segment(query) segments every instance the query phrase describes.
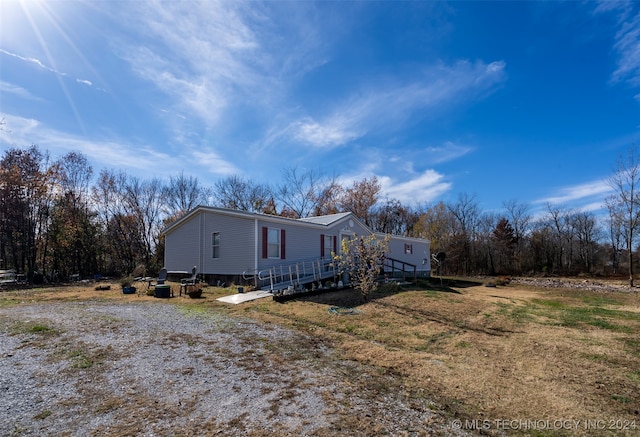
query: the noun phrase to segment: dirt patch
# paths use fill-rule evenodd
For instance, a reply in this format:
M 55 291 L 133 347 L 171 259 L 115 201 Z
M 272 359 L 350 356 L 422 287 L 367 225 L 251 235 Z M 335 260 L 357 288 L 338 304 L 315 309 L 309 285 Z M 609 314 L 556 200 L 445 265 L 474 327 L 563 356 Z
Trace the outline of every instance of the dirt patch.
M 212 387 L 211 378 L 198 386 L 203 376 L 198 363 L 208 363 L 207 376 L 231 367 L 240 369 L 224 399 L 236 399 L 252 381 L 247 375 L 259 375 L 263 384 L 252 392 L 257 399 L 279 396 L 283 403 L 271 403 L 258 410 L 237 408 L 233 417 L 219 418 L 211 409 L 187 416 L 196 422 L 191 423 L 180 415 L 159 419 L 148 396 L 137 398 L 141 415 L 130 421 L 119 406 L 129 393 L 116 390 L 99 392 L 109 401 L 94 407 L 94 413 L 123 435 L 135 431 L 143 419 L 155 424 L 153 430 L 172 430 L 176 424 L 190 430 L 255 435 L 268 430 L 292 434 L 302 431 L 309 435 L 426 435 L 440 432 L 447 436 L 459 428 L 468 433 L 530 435 L 637 435 L 640 418 L 640 295 L 623 283 L 577 279 L 555 280 L 518 278 L 505 286 L 485 287 L 485 280 L 447 282 L 443 287 L 431 285 L 379 291 L 365 304 L 356 291 L 343 291 L 278 303 L 267 298 L 239 305 L 222 304 L 214 298 L 231 293 L 230 289 L 205 288 L 202 299 L 179 298 L 163 300 L 143 295 L 125 296 L 115 291 L 84 289 L 26 291 L 0 294 L 0 308 L 29 307 L 38 302 L 85 305 L 114 305 L 145 304 L 157 309 L 171 307 L 192 316 L 226 320 L 221 327 L 189 333 L 182 327 L 180 336 L 167 338 L 158 344 L 163 356 L 181 356 L 194 345 L 205 345 L 205 349 L 187 354 L 191 363 L 180 366 L 172 386 L 181 391 L 190 380 L 194 387 Z M 46 344 L 58 343 L 64 359 L 54 357 L 51 362 L 58 373 L 90 372 L 112 355 L 117 363 L 130 363 L 133 347 L 119 349 L 101 341 L 113 329 L 110 315 L 91 322 L 96 335 L 79 343 L 46 340 Z M 56 338 L 70 328 L 37 323 L 29 316 L 10 338 L 29 336 Z M 262 330 L 290 331 L 287 341 L 273 341 L 250 330 L 236 328 L 238 319 Z M 315 416 L 286 406 L 297 405 L 311 392 L 319 402 Z M 139 395 L 147 393 L 155 384 L 140 385 L 141 375 L 121 384 Z M 212 333 L 235 332 L 237 341 L 231 350 Z M 57 412 L 44 409 L 31 412 L 45 422 Z M 173 397 L 170 403 L 183 402 L 192 410 L 200 403 Z M 300 368 L 315 377 L 297 378 Z M 280 418 L 292 416 L 297 421 L 283 424 Z M 109 384 L 95 375 L 98 388 Z M 198 393 L 188 399 L 207 399 L 206 395 Z M 288 377 L 277 386 L 279 372 Z M 137 325 L 131 320 L 123 325 L 131 329 Z M 354 311 L 331 311 L 337 307 Z
M 640 342 L 635 340 L 640 332 L 640 295 L 619 284 L 567 279 L 559 282 L 514 281 L 508 286 L 486 287 L 483 282 L 422 289 L 406 289 L 400 292 L 375 294 L 370 302 L 363 304 L 355 293 L 344 292 L 301 299 L 277 306 L 265 303 L 253 303 L 235 311 L 241 311 L 259 319 L 272 321 L 330 339 L 346 358 L 378 367 L 379 372 L 395 376 L 410 398 L 429 398 L 451 414 L 463 418 L 468 428 L 481 427 L 483 432 L 498 433 L 531 434 L 532 426 L 538 426 L 537 431 L 564 431 L 572 435 L 607 434 L 613 430 L 618 435 L 635 435 L 640 425 Z M 336 305 L 347 305 L 357 309 L 356 316 L 334 316 L 327 310 Z
M 159 299 L 77 287 L 63 290 L 27 290 L 0 295 L 0 400 L 0 426 L 3 435 L 211 435 L 282 436 L 393 435 L 449 435 L 449 418 L 422 402 L 408 398 L 399 390 L 394 376 L 378 373 L 377 367 L 344 359 L 323 339 L 271 324 L 225 314 L 220 308 L 209 308 L 211 295 L 199 300 L 185 298 Z

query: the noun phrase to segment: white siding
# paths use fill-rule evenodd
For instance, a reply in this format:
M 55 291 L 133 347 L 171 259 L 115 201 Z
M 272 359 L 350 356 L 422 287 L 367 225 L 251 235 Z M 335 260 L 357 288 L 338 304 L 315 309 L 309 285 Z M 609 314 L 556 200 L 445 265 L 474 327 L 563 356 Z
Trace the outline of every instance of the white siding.
M 319 226 L 312 227 L 306 226 L 300 226 L 293 222 L 289 223 L 277 223 L 259 220 L 259 238 L 258 257 L 259 269 L 263 269 L 274 266 L 292 263 L 301 260 L 305 260 L 320 257 L 321 250 L 320 241 L 320 234 L 323 233 Z M 280 229 L 285 231 L 285 259 L 271 259 L 262 257 L 262 246 L 263 242 L 262 231 L 263 227 Z
M 417 271 L 431 271 L 430 258 L 430 249 L 428 241 L 418 239 L 392 236 L 389 242 L 389 251 L 388 256 L 392 258 L 412 264 L 416 266 Z M 410 245 L 413 253 L 406 253 L 405 249 L 405 245 Z
M 200 215 L 196 215 L 165 236 L 165 266 L 168 271 L 190 271 L 195 266 L 199 266 L 200 232 Z
M 322 235 L 334 237 L 339 253 L 342 236 L 370 235 L 371 231 L 352 215 L 343 216 L 329 225 L 294 220 L 222 209 L 202 207 L 196 210 L 182 220 L 169 227 L 165 236 L 165 267 L 170 271 L 189 271 L 196 265 L 200 274 L 241 275 L 244 271 L 262 270 L 269 267 L 319 258 L 322 253 Z M 429 241 L 399 237 L 391 237 L 389 256 L 415 265 L 419 271 L 430 271 Z M 263 227 L 279 229 L 285 231 L 285 259 L 263 258 Z M 219 258 L 213 258 L 212 233 L 219 233 Z M 413 253 L 409 254 L 404 253 L 404 244 L 412 244 Z M 377 234 L 381 238 L 385 237 L 381 234 Z M 331 253 L 324 253 L 325 257 Z
M 202 212 L 203 223 L 202 273 L 209 274 L 237 275 L 254 268 L 254 219 L 228 215 L 217 214 L 210 212 Z M 220 241 L 219 258 L 213 258 L 211 239 L 214 232 L 220 232 Z

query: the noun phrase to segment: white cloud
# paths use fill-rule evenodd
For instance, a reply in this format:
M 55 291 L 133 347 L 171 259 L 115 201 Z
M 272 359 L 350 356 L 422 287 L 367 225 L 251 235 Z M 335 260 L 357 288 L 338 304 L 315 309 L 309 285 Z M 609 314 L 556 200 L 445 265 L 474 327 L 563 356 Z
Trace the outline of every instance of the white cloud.
M 25 99 L 34 100 L 38 101 L 42 99 L 32 95 L 29 91 L 21 87 L 4 81 L 0 81 L 0 94 L 12 94 L 21 98 Z
M 436 164 L 451 161 L 465 155 L 473 150 L 471 147 L 459 145 L 447 140 L 443 146 L 435 147 L 427 147 L 425 156 L 430 164 Z
M 294 140 L 301 141 L 308 145 L 320 147 L 337 147 L 359 138 L 372 131 L 401 129 L 411 117 L 430 115 L 462 100 L 472 99 L 491 90 L 505 79 L 505 63 L 501 61 L 489 63 L 461 61 L 449 66 L 442 64 L 426 69 L 420 75 L 405 83 L 395 84 L 376 83 L 369 85 L 369 91 L 359 92 L 341 104 L 322 120 L 304 118 L 293 123 Z
M 124 24 L 136 30 L 136 34 L 145 33 L 149 39 L 130 41 L 122 39 L 117 42 L 121 55 L 139 76 L 151 82 L 164 93 L 173 98 L 181 110 L 194 113 L 208 124 L 219 123 L 230 107 L 246 105 L 266 108 L 274 95 L 280 96 L 292 74 L 297 75 L 325 61 L 313 61 L 312 56 L 322 44 L 306 17 L 295 4 L 287 4 L 287 14 L 277 12 L 281 6 L 275 3 L 265 5 L 255 2 L 233 1 L 205 1 L 175 2 L 155 1 L 148 3 L 130 2 L 122 13 Z
M 616 42 L 614 47 L 619 56 L 618 61 L 618 65 L 612 76 L 614 81 L 623 80 L 628 80 L 635 85 L 640 85 L 640 14 L 636 14 L 635 16 L 621 24 L 621 27 L 616 35 Z
M 433 170 L 427 170 L 415 178 L 402 182 L 400 182 L 388 176 L 379 176 L 378 178 L 385 196 L 399 200 L 404 204 L 413 204 L 417 202 L 429 202 L 434 200 L 451 189 L 451 183 L 445 181 L 443 175 Z
M 224 160 L 216 153 L 212 151 L 202 152 L 204 151 L 194 151 L 193 155 L 197 162 L 206 169 L 209 173 L 222 176 L 227 176 L 241 174 L 241 170 L 229 162 Z
M 207 152 L 185 148 L 178 156 L 167 152 L 160 152 L 150 146 L 111 139 L 89 139 L 64 133 L 48 128 L 37 120 L 19 117 L 7 114 L 0 114 L 0 118 L 4 118 L 6 122 L 6 129 L 0 130 L 0 144 L 13 147 L 23 147 L 27 145 L 34 144 L 52 154 L 52 158 L 56 159 L 69 152 L 79 151 L 86 156 L 95 168 L 116 168 L 133 172 L 141 172 L 145 177 L 164 176 L 169 175 L 168 169 L 172 173 L 181 169 L 206 172 L 223 176 L 240 172 L 236 167 L 213 152 Z
M 604 181 L 594 181 L 567 187 L 560 188 L 557 195 L 550 196 L 536 201 L 535 203 L 565 204 L 578 201 L 587 200 L 597 196 L 597 197 L 602 199 L 612 192 L 612 189 L 608 183 Z
M 62 71 L 60 71 L 45 64 L 38 59 L 30 57 L 23 56 L 0 48 L 0 53 L 10 56 L 25 62 L 30 63 L 40 68 L 50 72 L 58 76 L 63 77 L 71 77 L 70 75 Z M 92 85 L 91 81 L 83 79 L 75 78 L 76 82 L 88 85 Z
M 318 147 L 331 147 L 343 145 L 364 135 L 365 131 L 359 132 L 349 126 L 346 119 L 337 118 L 321 124 L 311 119 L 306 119 L 295 122 L 293 128 L 295 140 Z
M 633 2 L 622 2 L 603 0 L 596 4 L 595 13 L 611 13 L 617 15 L 618 27 L 615 37 L 614 49 L 617 55 L 617 67 L 610 78 L 613 82 L 624 81 L 628 81 L 636 86 L 640 84 L 640 13 L 636 12 L 632 6 Z

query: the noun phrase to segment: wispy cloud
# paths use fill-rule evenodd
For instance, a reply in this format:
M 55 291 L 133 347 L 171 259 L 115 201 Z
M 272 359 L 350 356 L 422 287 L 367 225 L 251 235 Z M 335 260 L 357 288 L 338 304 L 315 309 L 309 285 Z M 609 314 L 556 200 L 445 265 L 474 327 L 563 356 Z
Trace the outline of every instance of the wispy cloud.
M 388 176 L 378 176 L 384 195 L 390 198 L 398 199 L 404 204 L 413 204 L 417 202 L 429 202 L 435 200 L 444 193 L 450 190 L 452 186 L 450 182 L 445 181 L 444 175 L 432 170 L 428 170 L 413 178 L 403 182 Z
M 640 85 L 640 12 L 637 12 L 633 6 L 633 2 L 623 2 L 603 0 L 596 4 L 595 13 L 612 13 L 617 15 L 618 29 L 615 35 L 614 51 L 617 55 L 617 67 L 611 77 L 612 82 L 627 81 L 636 86 Z
M 612 77 L 614 81 L 621 80 L 628 80 L 635 85 L 640 85 L 640 14 L 636 14 L 627 21 L 623 22 L 616 36 L 615 48 L 619 55 L 618 62 L 618 66 Z
M 103 166 L 144 173 L 145 177 L 154 175 L 155 171 L 160 178 L 163 168 L 192 170 L 198 172 L 224 176 L 239 173 L 239 169 L 213 152 L 205 152 L 198 150 L 186 149 L 178 156 L 165 152 L 161 152 L 149 145 L 137 144 L 116 139 L 90 139 L 61 132 L 47 127 L 35 119 L 24 118 L 8 114 L 0 114 L 0 118 L 5 118 L 7 130 L 0 130 L 0 144 L 20 147 L 30 144 L 36 144 L 45 150 L 51 153 L 54 159 L 72 151 L 80 151 L 97 167 Z M 163 163 L 159 167 L 156 163 Z
M 465 146 L 448 141 L 441 146 L 426 147 L 426 151 L 428 158 L 430 164 L 437 164 L 451 161 L 467 154 L 473 150 L 471 147 Z
M 67 73 L 64 72 L 51 67 L 45 64 L 36 58 L 23 56 L 0 48 L 0 53 L 10 56 L 25 62 L 30 63 L 40 68 L 50 72 L 58 76 L 63 77 L 75 79 L 75 82 L 90 86 L 93 85 L 91 81 L 84 79 L 74 78 Z
M 490 63 L 461 61 L 451 65 L 441 64 L 425 69 L 419 76 L 405 83 L 387 85 L 379 83 L 369 86 L 370 90 L 360 92 L 341 104 L 322 120 L 306 117 L 292 123 L 294 139 L 309 145 L 319 147 L 334 147 L 341 146 L 370 132 L 386 129 L 397 130 L 402 128 L 409 119 L 432 114 L 436 109 L 441 110 L 458 102 L 474 98 L 489 91 L 505 79 L 505 63 L 501 61 Z
M 311 118 L 307 118 L 294 122 L 288 131 L 293 132 L 293 139 L 307 145 L 312 145 L 318 147 L 328 147 L 341 146 L 366 134 L 366 129 L 358 130 L 357 124 L 361 124 L 361 120 L 357 119 L 358 113 L 354 113 L 341 116 L 335 116 L 321 124 Z
M 193 152 L 193 156 L 201 166 L 205 167 L 208 171 L 208 173 L 220 176 L 227 176 L 240 174 L 242 173 L 240 169 L 231 163 L 225 160 L 219 155 L 212 151 L 204 152 L 200 151 Z
M 12 94 L 20 98 L 38 101 L 43 100 L 33 95 L 27 90 L 21 87 L 4 81 L 0 81 L 0 94 Z
M 612 192 L 612 189 L 606 181 L 594 181 L 558 189 L 558 194 L 540 199 L 534 202 L 540 204 L 567 204 L 578 201 L 590 202 L 595 197 L 602 199 Z M 601 201 L 599 205 L 603 205 Z
M 230 107 L 252 106 L 265 107 L 267 102 L 284 87 L 290 75 L 305 71 L 323 61 L 311 61 L 310 54 L 322 45 L 312 30 L 304 30 L 308 23 L 295 4 L 287 4 L 290 14 L 296 17 L 294 23 L 277 15 L 273 10 L 281 7 L 276 3 L 266 5 L 256 2 L 233 1 L 170 2 L 157 1 L 143 4 L 129 3 L 129 7 L 136 8 L 134 15 L 130 9 L 123 11 L 124 24 L 141 30 L 148 36 L 147 40 L 118 40 L 120 56 L 129 62 L 135 72 L 142 78 L 151 82 L 165 94 L 172 97 L 178 106 L 196 115 L 208 124 L 219 123 Z M 288 31 L 284 33 L 279 25 L 285 23 Z

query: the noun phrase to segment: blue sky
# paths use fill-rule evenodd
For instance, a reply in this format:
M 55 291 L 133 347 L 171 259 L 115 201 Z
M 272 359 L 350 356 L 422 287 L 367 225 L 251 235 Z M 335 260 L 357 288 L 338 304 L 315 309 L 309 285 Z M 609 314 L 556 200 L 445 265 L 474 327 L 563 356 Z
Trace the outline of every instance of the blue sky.
M 0 115 L 6 123 L 0 134 L 0 151 L 36 144 L 56 158 L 72 150 L 87 155 L 97 173 L 101 168 L 120 169 L 143 178 L 194 175 L 205 186 L 233 174 L 274 185 L 279 183 L 283 169 L 313 170 L 349 182 L 377 175 L 387 196 L 407 204 L 455 201 L 459 193 L 475 195 L 483 211 L 499 211 L 505 201 L 517 200 L 539 210 L 547 203 L 596 210 L 610 191 L 604 180 L 612 173 L 616 160 L 638 141 L 640 93 L 640 4 L 620 2 L 423 2 L 91 1 L 5 1 L 0 2 Z

